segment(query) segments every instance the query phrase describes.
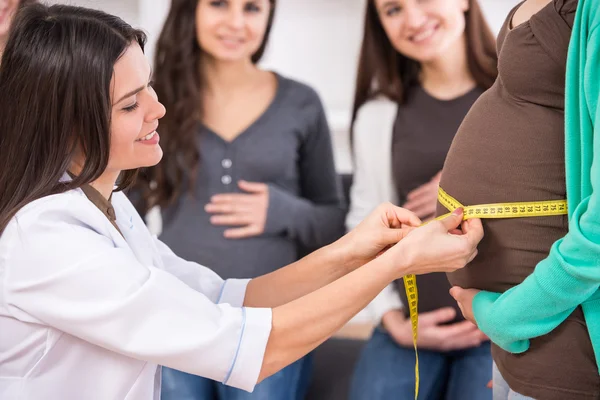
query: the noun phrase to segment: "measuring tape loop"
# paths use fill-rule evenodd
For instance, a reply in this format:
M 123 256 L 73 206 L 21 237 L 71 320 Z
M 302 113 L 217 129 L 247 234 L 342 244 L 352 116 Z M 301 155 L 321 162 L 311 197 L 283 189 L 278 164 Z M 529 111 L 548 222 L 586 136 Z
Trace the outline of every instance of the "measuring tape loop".
M 441 188 L 439 188 L 438 195 L 438 201 L 447 209 L 451 212 L 461 207 L 464 209 L 463 218 L 465 220 L 475 218 L 488 219 L 536 217 L 566 215 L 568 212 L 567 200 L 561 200 L 522 202 L 496 203 L 469 206 L 465 206 L 447 193 Z M 415 352 L 415 399 L 417 399 L 419 391 L 419 363 L 417 346 L 418 332 L 418 292 L 415 274 L 410 274 L 403 277 L 404 285 L 408 301 L 413 341 Z M 436 220 L 441 220 L 451 214 L 449 213 L 436 218 Z

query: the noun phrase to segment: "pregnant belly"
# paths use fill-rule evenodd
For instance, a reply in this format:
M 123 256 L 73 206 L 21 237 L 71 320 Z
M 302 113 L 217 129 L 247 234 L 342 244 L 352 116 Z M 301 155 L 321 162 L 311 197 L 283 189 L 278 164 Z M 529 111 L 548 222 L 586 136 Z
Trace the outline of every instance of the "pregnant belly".
M 463 205 L 511 202 L 555 200 L 565 199 L 564 141 L 563 112 L 531 104 L 518 103 L 492 91 L 481 96 L 467 115 L 455 137 L 445 162 L 440 186 Z M 494 291 L 503 291 L 523 281 L 533 270 L 538 262 L 546 257 L 553 243 L 567 233 L 567 216 L 562 216 L 511 219 L 483 220 L 485 236 L 478 248 L 479 253 L 475 260 L 464 269 L 449 275 L 452 284 Z M 438 215 L 448 211 L 442 206 L 438 205 Z
M 479 253 L 475 259 L 463 269 L 447 275 L 451 284 L 467 288 L 476 288 L 496 292 L 503 292 L 520 283 L 532 273 L 537 263 L 547 256 L 553 243 L 566 234 L 566 216 L 554 216 L 517 219 L 483 220 L 485 236 L 478 246 Z

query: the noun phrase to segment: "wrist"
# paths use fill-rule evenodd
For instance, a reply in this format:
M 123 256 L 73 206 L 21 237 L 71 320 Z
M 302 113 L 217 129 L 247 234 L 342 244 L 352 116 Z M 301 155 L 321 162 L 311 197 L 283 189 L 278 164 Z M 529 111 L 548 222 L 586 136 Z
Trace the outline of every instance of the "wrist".
M 402 246 L 402 242 L 399 242 L 376 259 L 377 260 L 385 264 L 392 272 L 394 276 L 392 280 L 399 279 L 407 275 L 412 273 L 410 257 L 409 252 L 405 251 L 404 246 Z
M 381 281 L 386 286 L 394 281 L 399 278 L 395 265 L 391 262 L 389 258 L 383 255 L 376 258 L 365 264 L 363 268 L 368 270 L 370 274 L 378 277 Z
M 342 265 L 350 272 L 358 268 L 364 264 L 365 260 L 360 259 L 354 252 L 354 246 L 352 243 L 352 232 L 349 232 L 341 238 L 328 246 L 330 254 L 334 257 L 338 265 Z
M 342 243 L 339 243 L 341 239 L 337 241 L 321 248 L 318 252 L 324 252 L 326 259 L 326 264 L 338 268 L 342 268 L 346 274 L 347 273 L 351 272 L 357 268 L 355 265 L 357 263 L 352 259 L 352 255 L 348 248 Z

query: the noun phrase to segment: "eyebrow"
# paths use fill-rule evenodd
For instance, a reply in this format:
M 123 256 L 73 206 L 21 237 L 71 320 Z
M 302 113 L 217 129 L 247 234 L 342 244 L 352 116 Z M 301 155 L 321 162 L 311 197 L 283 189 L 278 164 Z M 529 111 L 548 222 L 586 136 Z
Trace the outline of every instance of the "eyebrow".
M 148 86 L 146 85 L 144 85 L 127 93 L 124 95 L 115 103 L 113 104 L 117 104 L 119 103 L 125 99 L 134 95 L 140 92 L 145 88 Z M 153 73 L 152 69 L 151 69 L 149 77 L 149 81 L 151 80 L 152 74 Z
M 383 9 L 387 7 L 387 6 L 396 5 L 396 2 L 394 1 L 387 1 L 381 5 L 380 8 L 381 9 Z

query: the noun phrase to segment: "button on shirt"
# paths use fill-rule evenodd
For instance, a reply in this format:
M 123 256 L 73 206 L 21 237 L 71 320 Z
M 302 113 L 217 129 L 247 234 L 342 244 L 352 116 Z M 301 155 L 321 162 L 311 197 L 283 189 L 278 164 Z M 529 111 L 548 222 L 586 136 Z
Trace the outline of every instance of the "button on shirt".
M 335 168 L 330 134 L 322 105 L 316 92 L 304 84 L 277 75 L 278 87 L 273 101 L 264 113 L 252 124 L 232 141 L 227 141 L 203 124 L 198 127 L 197 140 L 200 162 L 193 192 L 182 195 L 174 205 L 163 210 L 163 230 L 161 237 L 178 255 L 211 267 L 223 278 L 254 278 L 294 262 L 303 254 L 330 243 L 343 235 L 345 212 L 342 193 Z M 228 227 L 211 225 L 209 214 L 203 209 L 213 195 L 224 193 L 241 193 L 238 180 L 267 183 L 269 188 L 268 206 L 265 230 L 261 235 L 239 240 L 226 239 L 223 234 Z
M 25 207 L 10 222 L 0 237 L 0 273 L 2 293 L 0 297 L 0 399 L 121 400 L 158 400 L 160 393 L 160 376 L 158 364 L 223 382 L 242 389 L 252 390 L 257 381 L 271 327 L 271 309 L 242 308 L 248 280 L 223 280 L 210 270 L 177 257 L 168 247 L 152 236 L 131 204 L 121 192 L 112 195 L 112 207 L 93 194 L 88 198 L 80 189 L 36 200 Z M 110 220 L 111 208 L 116 216 L 115 222 Z

